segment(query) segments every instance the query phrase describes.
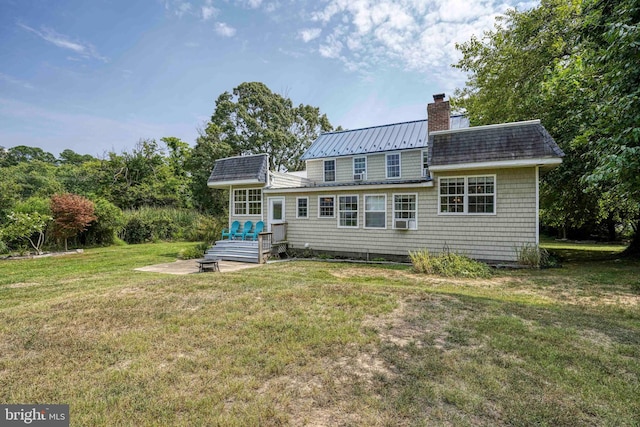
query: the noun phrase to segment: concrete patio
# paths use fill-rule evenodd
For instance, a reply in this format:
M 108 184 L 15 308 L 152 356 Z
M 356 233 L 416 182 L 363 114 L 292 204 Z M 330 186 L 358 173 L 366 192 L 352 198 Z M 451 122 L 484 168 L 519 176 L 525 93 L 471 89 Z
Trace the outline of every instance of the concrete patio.
M 192 260 L 182 260 L 169 263 L 158 264 L 134 269 L 138 271 L 150 272 L 179 275 L 183 275 L 195 273 L 199 273 L 198 265 L 196 263 L 196 259 Z M 219 261 L 220 273 L 226 273 L 233 272 L 249 268 L 253 268 L 261 266 L 262 264 L 237 262 L 235 261 Z

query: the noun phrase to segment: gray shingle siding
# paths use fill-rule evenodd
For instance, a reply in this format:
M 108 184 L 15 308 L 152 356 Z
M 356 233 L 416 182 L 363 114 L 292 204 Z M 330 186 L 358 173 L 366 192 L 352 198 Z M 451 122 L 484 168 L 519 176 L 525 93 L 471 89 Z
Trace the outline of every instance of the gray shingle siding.
M 468 163 L 560 157 L 565 155 L 543 126 L 538 123 L 524 123 L 505 126 L 494 126 L 473 128 L 463 131 L 429 135 L 429 165 L 434 166 Z
M 229 181 L 256 180 L 265 184 L 268 170 L 268 159 L 267 154 L 258 154 L 260 155 L 244 156 L 220 159 L 216 161 L 208 181 L 210 183 Z

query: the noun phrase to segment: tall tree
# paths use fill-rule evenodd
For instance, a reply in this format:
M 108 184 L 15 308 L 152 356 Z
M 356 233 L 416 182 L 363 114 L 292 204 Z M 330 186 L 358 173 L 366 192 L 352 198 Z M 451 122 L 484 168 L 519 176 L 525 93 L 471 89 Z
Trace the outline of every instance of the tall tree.
M 65 149 L 60 153 L 58 161 L 61 164 L 68 164 L 79 165 L 85 162 L 96 160 L 93 156 L 89 155 L 83 155 L 76 152 L 70 149 Z
M 54 164 L 56 160 L 54 155 L 39 148 L 20 145 L 8 149 L 4 155 L 0 156 L 1 161 L 0 165 L 5 167 L 14 166 L 22 162 L 39 161 Z
M 229 144 L 220 141 L 220 130 L 215 124 L 209 123 L 206 129 L 200 132 L 200 136 L 197 139 L 196 144 L 185 166 L 190 174 L 189 187 L 194 207 L 203 212 L 218 216 L 223 216 L 226 212 L 228 204 L 228 197 L 226 192 L 222 190 L 212 190 L 207 186 L 207 182 L 216 160 L 222 158 L 237 154 Z
M 229 146 L 235 154 L 252 154 L 267 153 L 270 157 L 270 169 L 278 171 L 295 170 L 302 167 L 300 157 L 309 144 L 323 132 L 333 130 L 326 116 L 317 108 L 302 104 L 296 107 L 289 98 L 272 92 L 265 84 L 257 82 L 245 82 L 234 88 L 232 93 L 225 92 L 218 97 L 215 110 L 210 121 L 215 127 L 208 126 L 206 131 L 213 130 L 218 133 L 216 138 Z
M 539 118 L 567 154 L 563 165 L 544 177 L 541 194 L 546 220 L 561 228 L 592 227 L 636 214 L 638 199 L 623 181 L 623 174 L 638 174 L 631 159 L 633 151 L 622 147 L 633 147 L 633 142 L 625 146 L 618 137 L 632 133 L 634 120 L 637 128 L 638 118 L 629 109 L 638 104 L 637 87 L 630 87 L 632 81 L 637 82 L 637 67 L 630 67 L 634 51 L 637 59 L 637 26 L 632 29 L 637 1 L 627 0 L 620 2 L 605 0 L 543 0 L 539 6 L 523 12 L 512 10 L 497 21 L 495 29 L 458 46 L 464 57 L 455 66 L 468 73 L 466 87 L 457 91 L 453 101 L 457 107 L 466 109 L 474 125 Z M 615 115 L 631 112 L 626 126 L 619 126 Z M 619 108 L 621 96 L 628 100 L 626 108 Z M 625 195 L 636 198 L 634 203 L 628 203 Z M 620 31 L 633 35 L 619 38 Z M 619 61 L 607 59 L 607 55 L 614 55 Z M 624 97 L 629 90 L 633 94 L 628 98 Z M 614 156 L 603 156 L 607 151 Z
M 185 201 L 181 198 L 180 185 L 180 180 L 176 178 L 164 152 L 155 140 L 140 140 L 132 151 L 118 154 L 112 152 L 108 154 L 108 158 L 102 161 L 101 170 L 97 178 L 101 180 L 100 186 L 103 192 L 98 195 L 106 198 L 122 209 L 131 209 L 146 205 L 157 206 L 182 206 Z
M 635 233 L 627 253 L 640 257 L 640 38 L 640 3 L 636 0 L 586 0 L 585 5 L 585 24 L 582 29 L 583 45 L 589 54 L 589 62 L 598 77 L 598 84 L 596 88 L 597 102 L 592 107 L 595 112 L 594 129 L 587 135 L 594 148 L 591 152 L 590 160 L 593 168 L 584 180 L 598 191 L 606 190 L 619 200 L 632 205 L 636 218 L 634 225 Z

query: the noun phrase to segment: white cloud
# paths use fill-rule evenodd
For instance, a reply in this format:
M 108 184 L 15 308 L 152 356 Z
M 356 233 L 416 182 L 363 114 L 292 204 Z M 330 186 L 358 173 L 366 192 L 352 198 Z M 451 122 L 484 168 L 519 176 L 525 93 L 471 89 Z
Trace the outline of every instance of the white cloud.
M 262 0 L 236 0 L 235 3 L 243 7 L 252 8 L 250 9 L 255 9 L 259 8 L 262 4 Z
M 309 29 L 304 29 L 299 32 L 299 35 L 302 40 L 306 43 L 319 37 L 323 29 L 319 28 L 307 28 Z
M 224 37 L 233 37 L 236 33 L 236 29 L 223 22 L 216 22 L 214 25 L 214 29 L 217 34 Z
M 522 10 L 536 5 L 530 0 L 479 0 L 472 2 L 465 0 L 328 0 L 310 14 L 310 21 L 321 27 L 328 36 L 318 43 L 318 51 L 323 57 L 336 58 L 342 61 L 347 69 L 363 71 L 382 64 L 390 64 L 412 71 L 428 71 L 436 73 L 445 69 L 451 70 L 450 64 L 457 62 L 460 56 L 454 44 L 465 42 L 473 35 L 481 36 L 484 31 L 492 29 L 495 18 L 512 6 Z M 304 29 L 299 33 L 304 42 L 309 42 L 317 37 L 305 39 Z
M 181 17 L 186 14 L 192 12 L 192 6 L 190 2 L 181 0 L 174 0 L 165 2 L 165 8 L 173 12 L 176 16 Z
M 0 80 L 4 81 L 13 85 L 20 86 L 26 89 L 32 90 L 36 88 L 31 84 L 27 82 L 2 73 L 0 73 Z
M 205 0 L 205 4 L 201 7 L 201 11 L 202 19 L 205 21 L 210 20 L 208 19 L 214 18 L 219 14 L 219 10 L 214 7 L 213 6 L 213 1 L 211 0 Z
M 202 18 L 204 21 L 208 20 L 215 17 L 219 13 L 218 9 L 215 8 L 211 6 L 204 6 L 201 8 Z
M 99 54 L 93 45 L 85 42 L 73 41 L 67 36 L 60 34 L 53 30 L 48 28 L 42 28 L 38 30 L 21 23 L 17 23 L 17 25 L 25 30 L 35 34 L 44 40 L 58 47 L 72 51 L 81 56 L 87 58 L 92 58 L 107 62 L 109 59 Z

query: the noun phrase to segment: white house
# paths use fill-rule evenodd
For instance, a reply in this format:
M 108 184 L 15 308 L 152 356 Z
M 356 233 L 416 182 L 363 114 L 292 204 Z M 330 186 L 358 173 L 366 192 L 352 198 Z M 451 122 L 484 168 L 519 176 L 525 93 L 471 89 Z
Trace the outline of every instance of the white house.
M 298 249 L 306 248 L 361 257 L 396 256 L 404 257 L 411 251 L 426 248 L 434 252 L 445 250 L 461 253 L 480 260 L 512 261 L 517 258 L 517 249 L 538 243 L 539 178 L 541 171 L 559 165 L 564 154 L 538 120 L 473 127 L 469 127 L 465 116 L 450 115 L 449 103 L 440 93 L 428 107 L 428 119 L 323 134 L 305 151 L 306 171 L 283 173 L 268 170 L 267 154 L 220 159 L 216 163 L 208 182 L 210 188 L 229 188 L 229 221 L 264 221 L 270 230 L 274 224 L 286 223 L 286 239 L 290 247 Z

